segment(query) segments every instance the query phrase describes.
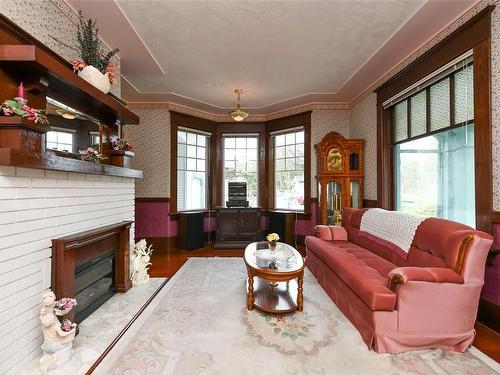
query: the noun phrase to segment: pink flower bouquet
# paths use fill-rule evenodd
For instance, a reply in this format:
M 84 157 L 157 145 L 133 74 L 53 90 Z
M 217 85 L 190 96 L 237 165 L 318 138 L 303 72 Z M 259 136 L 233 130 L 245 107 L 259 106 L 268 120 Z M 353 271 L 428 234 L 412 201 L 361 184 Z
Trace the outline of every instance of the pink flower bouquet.
M 62 298 L 62 299 L 55 302 L 54 308 L 60 310 L 71 310 L 75 305 L 76 307 L 77 303 L 76 299 L 68 298 Z
M 61 325 L 61 329 L 66 332 L 68 332 L 76 328 L 77 324 L 76 323 L 72 323 L 70 320 L 66 319 L 64 319 Z
M 130 152 L 134 152 L 134 147 L 127 142 L 126 140 L 122 139 L 117 139 L 112 141 L 112 146 L 114 150 L 121 150 Z

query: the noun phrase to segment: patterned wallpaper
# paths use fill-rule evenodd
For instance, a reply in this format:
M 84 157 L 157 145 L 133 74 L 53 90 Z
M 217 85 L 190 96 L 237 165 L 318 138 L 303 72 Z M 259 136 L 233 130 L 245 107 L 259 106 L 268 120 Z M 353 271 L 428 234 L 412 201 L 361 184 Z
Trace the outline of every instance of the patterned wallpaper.
M 349 109 L 340 109 L 336 110 L 313 110 L 311 117 L 311 197 L 317 197 L 317 182 L 315 178 L 317 171 L 317 157 L 314 145 L 320 142 L 325 135 L 330 132 L 335 131 L 347 138 L 350 136 L 349 123 Z
M 365 140 L 364 151 L 364 199 L 377 200 L 377 126 L 376 103 L 376 94 L 372 93 L 350 109 L 350 138 L 360 138 Z
M 491 63 L 492 75 L 491 79 L 492 85 L 492 131 L 493 169 L 493 209 L 500 212 L 500 4 L 497 4 L 492 16 L 492 47 L 491 45 L 492 59 Z
M 136 180 L 136 197 L 170 197 L 170 114 L 168 109 L 133 109 L 140 119 L 140 126 L 129 125 L 123 127 L 123 136 L 135 147 L 136 155 L 132 160 L 132 168 L 143 170 L 145 178 Z
M 0 13 L 4 15 L 55 52 L 70 62 L 79 57 L 75 48 L 76 43 L 76 34 L 78 19 L 77 12 L 62 0 L 37 0 L 33 1 L 23 0 L 0 0 Z M 112 62 L 116 65 L 117 81 L 112 87 L 111 92 L 121 98 L 120 61 L 119 57 L 115 55 Z

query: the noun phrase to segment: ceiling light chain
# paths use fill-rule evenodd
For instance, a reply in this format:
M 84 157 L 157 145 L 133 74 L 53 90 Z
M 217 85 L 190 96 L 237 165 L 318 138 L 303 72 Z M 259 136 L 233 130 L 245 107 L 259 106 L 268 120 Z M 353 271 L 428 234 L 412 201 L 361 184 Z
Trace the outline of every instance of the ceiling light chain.
M 243 92 L 243 90 L 239 89 L 235 89 L 234 92 L 237 96 L 237 105 L 235 110 L 229 113 L 229 114 L 233 119 L 233 120 L 238 122 L 242 121 L 248 117 L 249 113 L 241 109 L 241 105 L 240 100 L 241 102 L 240 96 Z

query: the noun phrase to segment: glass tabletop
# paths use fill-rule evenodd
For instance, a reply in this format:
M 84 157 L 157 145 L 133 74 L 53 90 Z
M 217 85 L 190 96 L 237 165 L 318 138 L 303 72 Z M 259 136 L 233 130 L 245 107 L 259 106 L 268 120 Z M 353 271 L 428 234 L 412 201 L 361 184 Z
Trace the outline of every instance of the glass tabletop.
M 289 245 L 281 242 L 277 242 L 276 247 L 271 250 L 269 243 L 265 241 L 261 242 L 255 242 L 248 245 L 245 250 L 245 262 L 252 267 L 259 269 L 266 269 L 270 271 L 281 272 L 292 272 L 300 270 L 304 265 L 303 259 L 300 253 L 296 249 Z

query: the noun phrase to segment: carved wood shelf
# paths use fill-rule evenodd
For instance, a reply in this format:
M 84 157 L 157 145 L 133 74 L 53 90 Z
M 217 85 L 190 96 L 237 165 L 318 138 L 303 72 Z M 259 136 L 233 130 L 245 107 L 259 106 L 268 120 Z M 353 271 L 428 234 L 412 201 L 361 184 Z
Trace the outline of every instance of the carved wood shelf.
M 21 166 L 25 168 L 43 169 L 72 172 L 114 176 L 136 178 L 143 178 L 143 172 L 139 170 L 114 166 L 113 165 L 101 164 L 58 156 L 53 152 L 49 150 L 42 154 L 19 150 L 14 148 L 0 148 L 0 165 L 9 166 Z

